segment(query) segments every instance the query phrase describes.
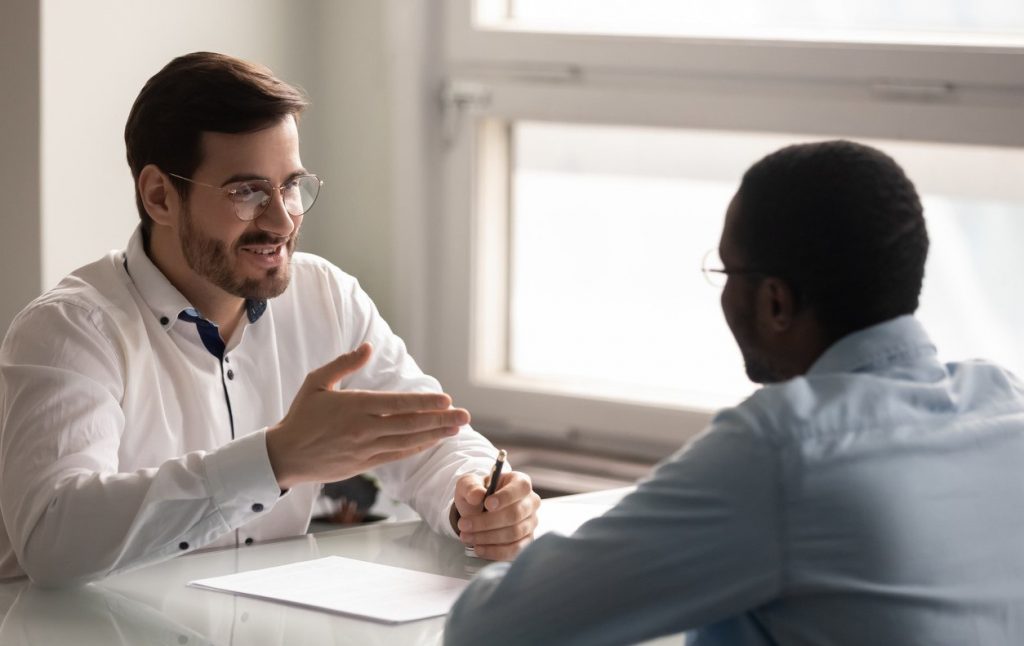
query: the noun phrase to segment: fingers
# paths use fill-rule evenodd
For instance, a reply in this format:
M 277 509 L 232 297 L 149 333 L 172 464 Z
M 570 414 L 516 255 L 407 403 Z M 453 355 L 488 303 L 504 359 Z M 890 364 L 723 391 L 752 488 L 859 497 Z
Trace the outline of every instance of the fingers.
M 513 543 L 505 544 L 479 544 L 474 546 L 474 551 L 477 557 L 489 560 L 500 561 L 511 561 L 533 540 L 532 534 Z
M 465 544 L 474 546 L 487 545 L 503 545 L 517 542 L 523 538 L 531 536 L 536 528 L 538 520 L 536 515 L 531 514 L 525 515 L 521 513 L 514 515 L 515 520 L 511 522 L 504 522 L 493 529 L 481 530 L 479 522 L 472 522 L 471 526 L 476 527 L 478 531 L 469 531 L 461 530 L 463 524 L 461 518 L 459 524 L 461 532 L 460 538 Z M 472 521 L 479 521 L 477 517 Z
M 456 484 L 454 500 L 456 508 L 461 516 L 480 514 L 482 510 L 481 503 L 483 502 L 486 491 L 483 478 L 477 474 L 469 473 L 460 477 Z
M 419 447 L 428 448 L 443 439 L 457 434 L 460 429 L 457 425 L 446 427 L 431 428 L 420 431 L 400 434 L 382 435 L 375 440 L 370 448 L 371 454 L 388 453 L 399 451 L 413 450 Z
M 353 351 L 339 356 L 330 362 L 310 372 L 307 378 L 307 383 L 314 387 L 322 389 L 330 389 L 345 376 L 360 369 L 369 359 L 372 353 L 372 346 L 368 343 L 364 343 Z
M 458 427 L 468 424 L 470 420 L 470 414 L 464 409 L 455 408 L 441 411 L 422 412 L 391 415 L 376 418 L 371 426 L 382 435 L 395 434 L 407 434 L 425 430 L 448 427 Z
M 458 523 L 463 543 L 473 546 L 477 557 L 493 560 L 512 560 L 531 541 L 538 522 L 536 511 L 541 501 L 537 495 L 531 491 L 530 495 L 513 505 L 494 513 L 485 513 L 469 518 L 461 518 Z
M 532 482 L 526 473 L 512 471 L 502 475 L 499 488 L 483 502 L 488 512 L 496 511 L 526 498 L 532 491 Z
M 485 490 L 485 480 L 476 475 L 466 474 L 457 483 L 455 500 L 456 506 L 461 516 L 478 516 L 484 511 L 493 512 L 506 508 L 533 495 L 537 502 L 533 506 L 534 511 L 539 505 L 539 498 L 532 491 L 532 483 L 528 475 L 521 472 L 511 471 L 502 475 L 499 487 L 492 495 L 484 499 Z M 491 519 L 487 521 L 489 527 L 493 527 L 495 520 Z M 460 490 L 460 483 L 465 488 Z
M 442 439 L 458 432 L 459 428 L 450 428 L 446 429 L 437 429 L 410 436 L 391 436 L 395 438 L 408 440 L 406 448 L 391 450 L 383 450 L 362 461 L 363 466 L 362 470 L 370 469 L 379 465 L 403 459 L 421 452 L 435 445 Z
M 478 506 L 475 514 L 463 514 L 458 523 L 458 527 L 464 542 L 468 544 L 473 544 L 472 536 L 481 535 L 487 535 L 487 533 L 521 525 L 525 523 L 531 533 L 536 526 L 536 512 L 540 505 L 540 498 L 532 491 L 528 496 L 517 502 L 498 511 L 492 512 L 480 513 Z
M 359 391 L 360 399 L 366 412 L 379 415 L 393 415 L 426 411 L 440 411 L 448 409 L 452 403 L 451 397 L 443 393 L 380 392 L 368 391 Z

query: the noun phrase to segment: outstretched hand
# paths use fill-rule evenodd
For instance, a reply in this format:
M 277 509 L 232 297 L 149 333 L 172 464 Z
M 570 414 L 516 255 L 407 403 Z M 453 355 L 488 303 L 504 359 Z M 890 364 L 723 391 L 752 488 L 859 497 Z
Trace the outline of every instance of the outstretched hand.
M 469 423 L 471 417 L 465 409 L 451 408 L 451 397 L 442 393 L 379 392 L 355 390 L 335 390 L 336 384 L 343 378 L 364 366 L 372 353 L 372 347 L 365 343 L 358 348 L 309 373 L 282 421 L 266 433 L 268 455 L 280 488 L 287 489 L 302 482 L 331 482 L 345 479 L 382 464 L 407 457 L 430 448 L 443 439 L 457 434 L 461 426 Z

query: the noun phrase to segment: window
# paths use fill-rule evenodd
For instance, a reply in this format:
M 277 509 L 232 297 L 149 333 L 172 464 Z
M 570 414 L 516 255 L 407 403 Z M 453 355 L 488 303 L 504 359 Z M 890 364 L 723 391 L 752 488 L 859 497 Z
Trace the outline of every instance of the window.
M 603 0 L 598 3 L 587 0 L 501 0 L 478 3 L 477 24 L 483 28 L 544 32 L 761 39 L 823 40 L 855 42 L 1017 44 L 1024 40 L 1024 6 L 1014 0 L 993 0 L 986 2 L 955 0 L 924 2 L 917 0 L 869 0 L 853 3 L 836 0 L 721 0 L 715 3 L 681 2 L 677 0 Z
M 584 13 L 573 0 L 448 1 L 445 182 L 437 265 L 443 286 L 432 329 L 432 344 L 441 350 L 438 375 L 485 430 L 649 455 L 664 454 L 704 427 L 712 410 L 738 401 L 753 390 L 720 312 L 719 291 L 705 283 L 698 269 L 704 252 L 717 244 L 724 212 L 744 170 L 764 154 L 791 143 L 847 136 L 883 148 L 903 164 L 923 195 L 932 243 L 920 313 L 945 358 L 992 357 L 1024 374 L 1024 345 L 1013 332 L 1024 324 L 1024 307 L 1005 294 L 1005 278 L 1024 268 L 1011 247 L 1024 226 L 1024 59 L 1024 8 L 1008 2 L 942 7 L 912 3 L 850 9 L 848 3 L 779 2 L 771 15 L 742 0 L 725 3 L 743 18 L 730 22 L 708 6 L 695 21 L 683 3 L 635 0 L 625 13 L 612 13 L 624 3 L 608 1 Z M 756 30 L 755 38 L 741 40 L 743 30 Z

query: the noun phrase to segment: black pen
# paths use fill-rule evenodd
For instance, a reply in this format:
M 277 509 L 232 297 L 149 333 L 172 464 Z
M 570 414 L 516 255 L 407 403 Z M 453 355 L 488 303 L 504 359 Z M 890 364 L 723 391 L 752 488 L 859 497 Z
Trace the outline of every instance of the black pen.
M 498 486 L 498 482 L 508 453 L 504 450 L 500 450 L 490 475 L 490 479 L 482 503 L 482 507 L 486 498 L 494 494 Z M 486 507 L 484 506 L 482 511 L 486 511 Z
M 504 450 L 500 450 L 490 475 L 488 485 L 483 500 L 481 501 L 482 511 L 486 513 L 487 509 L 483 504 L 487 497 L 492 495 L 496 492 L 501 473 L 508 453 Z M 477 556 L 473 546 L 465 546 L 464 552 L 468 556 L 475 557 Z

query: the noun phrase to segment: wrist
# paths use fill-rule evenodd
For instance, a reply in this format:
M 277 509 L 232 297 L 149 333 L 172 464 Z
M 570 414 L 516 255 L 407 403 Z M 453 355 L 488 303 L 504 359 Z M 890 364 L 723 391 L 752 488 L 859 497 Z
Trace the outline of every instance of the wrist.
M 458 526 L 458 522 L 461 516 L 456 506 L 454 500 L 451 505 L 449 516 L 449 521 L 452 528 L 456 535 L 456 536 L 460 536 L 461 532 Z

